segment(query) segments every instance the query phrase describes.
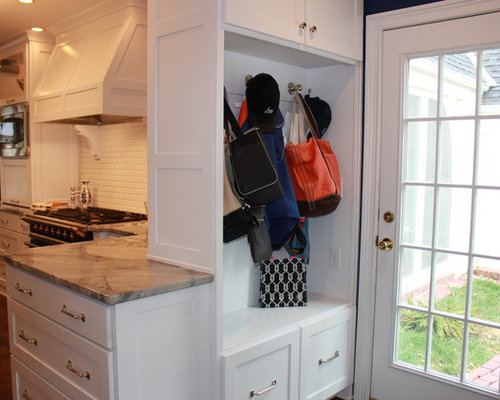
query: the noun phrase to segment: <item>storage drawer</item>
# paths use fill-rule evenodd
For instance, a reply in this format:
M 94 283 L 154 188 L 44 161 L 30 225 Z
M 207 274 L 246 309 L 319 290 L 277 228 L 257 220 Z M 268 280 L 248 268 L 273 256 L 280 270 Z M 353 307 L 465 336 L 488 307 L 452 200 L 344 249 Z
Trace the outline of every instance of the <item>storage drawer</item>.
M 11 356 L 11 368 L 13 379 L 13 391 L 14 399 L 18 400 L 72 400 L 66 396 L 14 357 Z
M 86 399 L 112 399 L 112 353 L 86 340 L 17 302 L 9 298 L 8 302 L 9 322 L 9 337 L 11 354 L 32 369 L 37 371 L 40 376 L 63 392 L 73 398 L 72 393 L 79 392 L 86 393 L 79 397 Z
M 300 396 L 301 400 L 323 400 L 335 394 L 352 383 L 352 372 L 354 333 L 353 327 L 354 317 L 354 307 L 334 314 L 323 319 L 301 327 L 301 359 Z
M 9 254 L 17 251 L 23 247 L 18 246 L 20 241 L 20 236 L 24 236 L 17 233 L 0 227 L 0 254 Z
M 7 266 L 7 294 L 12 298 L 52 319 L 62 325 L 91 340 L 108 348 L 112 348 L 111 319 L 111 307 L 93 300 L 61 287 L 9 266 Z
M 13 231 L 18 232 L 20 228 L 20 219 L 18 214 L 6 212 L 4 211 L 0 211 L 0 227 L 3 228 Z
M 242 399 L 261 398 L 268 400 L 298 400 L 299 340 L 299 330 L 295 329 L 287 334 L 268 340 L 263 343 L 242 349 L 239 351 L 223 355 L 224 365 L 224 400 Z

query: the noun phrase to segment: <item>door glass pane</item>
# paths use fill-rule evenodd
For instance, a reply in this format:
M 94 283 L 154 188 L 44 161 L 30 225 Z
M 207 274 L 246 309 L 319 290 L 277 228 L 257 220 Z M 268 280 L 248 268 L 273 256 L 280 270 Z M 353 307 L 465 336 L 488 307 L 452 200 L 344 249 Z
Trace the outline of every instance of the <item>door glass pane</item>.
M 403 244 L 424 246 L 429 247 L 432 242 L 433 206 L 434 193 L 433 188 L 419 186 L 407 185 L 403 194 L 401 240 Z
M 438 183 L 471 184 L 473 175 L 474 147 L 474 120 L 458 120 L 456 121 L 447 121 L 442 123 L 439 135 L 439 151 L 438 158 L 439 162 L 438 171 Z
M 477 176 L 477 182 L 479 185 L 500 186 L 500 158 L 499 154 L 500 144 L 500 119 L 489 119 L 479 121 L 479 133 L 478 154 L 477 161 L 478 165 Z
M 454 116 L 475 115 L 476 101 L 476 76 L 477 52 L 468 52 L 466 53 L 443 55 L 443 74 L 441 112 L 441 116 Z
M 404 161 L 403 170 L 403 180 L 407 182 L 425 182 L 427 183 L 434 182 L 435 160 L 436 127 L 436 123 L 431 121 L 407 122 L 404 136 L 404 144 L 403 157 Z
M 461 316 L 465 316 L 465 309 L 467 289 L 468 256 L 436 252 L 436 261 L 434 281 L 434 310 L 456 314 Z
M 475 257 L 473 265 L 473 275 L 471 305 L 471 317 L 473 318 L 500 323 L 500 261 L 493 259 Z
M 406 98 L 406 117 L 409 118 L 435 117 L 437 114 L 437 101 L 438 79 L 438 57 L 432 57 L 416 58 L 409 60 L 408 81 L 408 90 Z
M 485 115 L 500 114 L 500 75 L 498 67 L 500 64 L 500 48 L 495 49 L 482 50 L 481 88 L 480 89 L 481 96 L 480 107 L 481 114 Z
M 429 301 L 429 294 L 431 270 L 431 251 L 408 248 L 401 248 L 401 259 L 400 280 L 399 284 L 400 292 L 399 296 L 400 304 L 412 305 L 427 308 Z
M 470 324 L 469 331 L 469 341 L 467 362 L 466 381 L 498 391 L 499 389 L 500 350 L 500 329 L 476 324 Z
M 479 189 L 477 193 L 475 208 L 476 217 L 473 241 L 473 248 L 474 252 L 483 255 L 500 257 L 500 190 Z
M 436 223 L 436 248 L 458 251 L 467 252 L 469 248 L 470 218 L 471 206 L 471 190 L 464 188 L 449 188 L 439 188 L 437 198 Z
M 402 362 L 410 364 L 417 367 L 423 368 L 425 364 L 427 333 L 428 313 L 405 309 L 400 309 L 396 360 Z
M 465 324 L 460 320 L 438 316 L 434 316 L 433 320 L 432 331 L 431 362 L 431 370 L 458 378 L 460 377 L 461 369 L 462 352 L 463 344 L 463 329 Z

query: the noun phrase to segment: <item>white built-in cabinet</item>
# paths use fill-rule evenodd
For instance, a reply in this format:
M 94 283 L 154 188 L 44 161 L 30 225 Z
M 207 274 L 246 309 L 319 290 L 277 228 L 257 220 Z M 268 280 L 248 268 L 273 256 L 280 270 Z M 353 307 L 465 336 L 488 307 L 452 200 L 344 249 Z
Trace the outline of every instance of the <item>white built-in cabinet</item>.
M 280 41 L 287 40 L 289 46 L 298 45 L 301 50 L 323 53 L 328 52 L 338 56 L 361 60 L 362 56 L 362 27 L 363 3 L 359 0 L 283 0 L 270 2 L 265 0 L 258 0 L 250 2 L 243 0 L 228 0 L 225 4 L 225 16 L 226 30 L 238 33 L 243 33 L 240 28 L 252 30 L 251 35 L 266 38 L 262 35 L 269 35 L 275 40 Z
M 70 125 L 34 123 L 31 117 L 28 125 L 29 135 L 29 157 L 10 158 L 4 157 L 0 158 L 1 180 L 1 200 L 2 204 L 24 207 L 30 207 L 33 203 L 43 201 L 67 201 L 69 197 L 69 188 L 78 181 L 78 167 L 77 136 L 72 131 Z M 54 39 L 50 34 L 27 31 L 6 43 L 0 44 L 0 59 L 7 58 L 20 53 L 18 58 L 23 60 L 23 91 L 2 99 L 2 82 L 0 79 L 0 106 L 4 104 L 27 103 L 31 113 L 32 109 L 31 96 L 42 74 L 51 54 L 54 44 Z
M 148 1 L 148 85 L 149 207 L 149 258 L 212 273 L 216 276 L 205 311 L 211 315 L 212 329 L 205 336 L 205 345 L 212 349 L 213 367 L 207 373 L 211 385 L 205 397 L 213 399 L 253 398 L 264 391 L 266 398 L 324 400 L 340 392 L 347 396 L 353 380 L 353 354 L 354 348 L 360 191 L 362 48 L 362 1 L 245 2 L 238 0 L 195 0 L 188 2 L 169 0 Z M 237 115 L 245 92 L 245 76 L 268 72 L 278 81 L 281 95 L 280 108 L 284 115 L 290 110 L 292 97 L 287 90 L 289 82 L 302 85 L 304 95 L 310 88 L 312 96 L 319 96 L 331 105 L 333 119 L 325 137 L 331 142 L 338 156 L 343 180 L 343 199 L 337 210 L 328 216 L 310 219 L 311 260 L 307 273 L 309 302 L 306 307 L 278 309 L 262 309 L 258 307 L 259 269 L 252 263 L 246 237 L 223 245 L 222 232 L 223 89 L 227 89 L 230 106 Z M 316 27 L 315 33 L 298 26 L 297 22 Z
M 202 311 L 207 299 L 207 286 L 200 286 L 112 305 L 105 304 L 11 267 L 7 267 L 9 331 L 14 398 L 58 400 L 63 399 L 98 400 L 179 399 L 205 399 L 207 383 L 204 377 L 208 367 L 203 338 L 207 315 Z

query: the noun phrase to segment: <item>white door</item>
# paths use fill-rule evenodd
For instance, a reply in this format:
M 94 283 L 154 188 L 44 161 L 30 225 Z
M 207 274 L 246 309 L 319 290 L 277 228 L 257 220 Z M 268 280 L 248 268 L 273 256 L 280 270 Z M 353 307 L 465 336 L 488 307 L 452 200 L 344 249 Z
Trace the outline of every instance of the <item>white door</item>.
M 499 398 L 500 352 L 500 85 L 500 19 L 499 12 L 385 31 L 383 35 L 381 122 L 381 156 L 377 272 L 371 397 L 381 400 L 405 399 L 455 400 Z

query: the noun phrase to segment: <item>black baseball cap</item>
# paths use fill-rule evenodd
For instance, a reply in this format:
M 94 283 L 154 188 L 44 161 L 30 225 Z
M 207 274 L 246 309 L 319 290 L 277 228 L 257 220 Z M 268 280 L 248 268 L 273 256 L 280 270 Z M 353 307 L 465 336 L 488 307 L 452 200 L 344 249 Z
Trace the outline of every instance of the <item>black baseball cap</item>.
M 279 86 L 275 79 L 271 75 L 264 73 L 260 73 L 246 82 L 246 97 L 248 113 L 248 122 L 250 127 L 258 127 L 264 133 L 273 133 L 275 129 L 276 116 L 279 106 L 280 95 Z

